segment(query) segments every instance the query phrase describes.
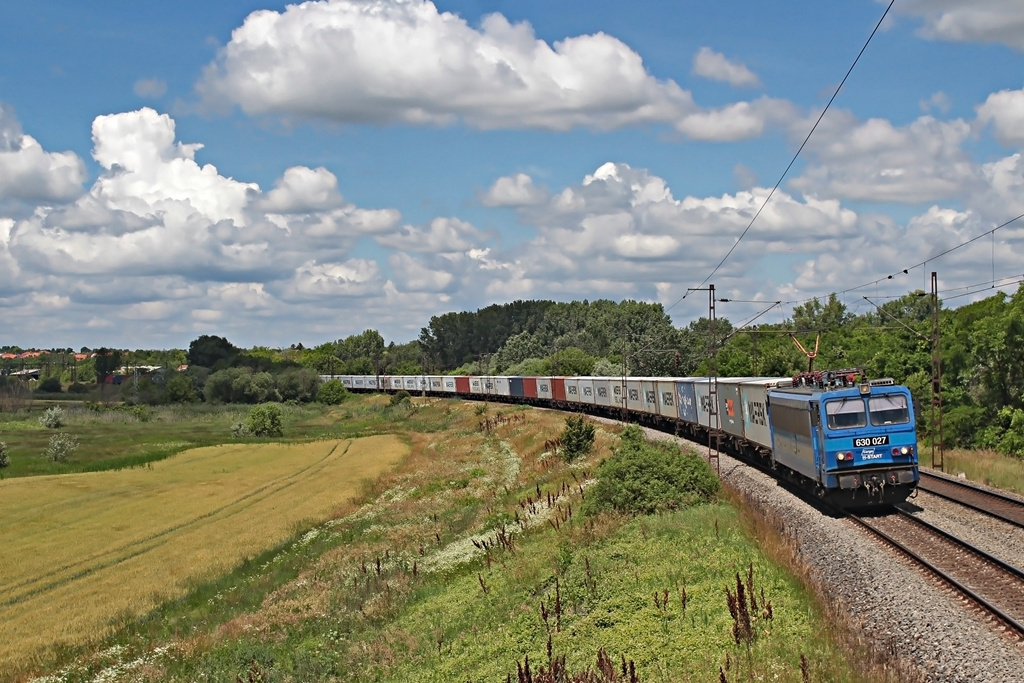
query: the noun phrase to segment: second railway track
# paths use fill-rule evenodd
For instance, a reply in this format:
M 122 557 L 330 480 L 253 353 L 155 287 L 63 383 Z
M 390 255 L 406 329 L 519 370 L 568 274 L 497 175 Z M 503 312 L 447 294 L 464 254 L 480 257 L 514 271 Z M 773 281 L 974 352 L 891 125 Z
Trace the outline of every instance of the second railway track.
M 1024 572 L 922 520 L 898 509 L 896 514 L 874 517 L 848 517 L 881 538 L 888 544 L 895 547 L 998 620 L 1019 639 L 1024 638 Z
M 1016 498 L 978 487 L 969 483 L 932 474 L 922 470 L 918 489 L 944 498 L 1015 525 L 1024 528 L 1024 501 Z

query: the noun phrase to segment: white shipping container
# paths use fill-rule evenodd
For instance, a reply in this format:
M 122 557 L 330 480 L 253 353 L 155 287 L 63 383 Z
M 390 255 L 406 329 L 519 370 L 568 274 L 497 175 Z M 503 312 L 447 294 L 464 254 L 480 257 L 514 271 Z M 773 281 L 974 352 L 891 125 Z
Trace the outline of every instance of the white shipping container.
M 496 376 L 492 378 L 493 380 L 493 394 L 500 396 L 510 396 L 510 389 L 509 378 L 505 376 Z
M 551 400 L 553 399 L 552 384 L 552 377 L 536 377 L 537 385 L 537 390 L 538 398 Z
M 768 423 L 768 408 L 767 394 L 770 389 L 776 387 L 780 381 L 787 380 L 790 378 L 772 378 L 770 379 L 760 379 L 742 383 L 740 387 L 740 394 L 743 411 L 745 438 L 769 449 L 773 447 L 770 427 Z
M 454 376 L 445 376 L 442 378 L 443 386 L 443 391 L 450 393 L 456 393 L 456 382 Z
M 675 381 L 671 379 L 658 379 L 656 384 L 659 414 L 666 418 L 676 419 L 679 417 L 675 384 Z
M 642 395 L 642 381 L 638 378 L 626 378 L 626 405 L 628 410 L 638 412 L 643 412 L 644 405 Z
M 621 409 L 624 405 L 627 389 L 625 381 L 621 378 L 611 378 L 609 381 L 609 391 L 611 399 L 611 406 Z
M 643 412 L 652 415 L 659 415 L 659 409 L 657 391 L 657 381 L 653 378 L 642 378 L 641 385 L 643 405 Z
M 583 402 L 581 400 L 579 384 L 579 378 L 575 377 L 566 377 L 564 380 L 566 402 L 577 403 Z
M 720 428 L 720 422 L 716 419 L 711 426 L 710 396 L 709 391 L 709 380 L 705 378 L 694 380 L 693 384 L 694 388 L 697 412 L 697 423 L 706 428 L 710 426 L 716 428 Z
M 598 377 L 593 379 L 593 383 L 595 400 L 595 404 L 599 406 L 612 406 L 612 391 L 610 385 L 611 379 Z
M 595 382 L 592 377 L 580 377 L 578 380 L 580 399 L 583 404 L 595 405 L 595 401 L 594 390 Z
M 481 394 L 485 393 L 484 384 L 484 378 L 477 376 L 469 376 L 470 390 L 470 394 Z

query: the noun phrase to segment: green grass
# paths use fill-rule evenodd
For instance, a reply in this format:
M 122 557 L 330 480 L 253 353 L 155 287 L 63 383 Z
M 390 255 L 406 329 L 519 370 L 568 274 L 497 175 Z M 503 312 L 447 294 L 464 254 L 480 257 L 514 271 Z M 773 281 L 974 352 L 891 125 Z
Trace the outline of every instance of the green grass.
M 800 583 L 763 552 L 736 507 L 722 502 L 669 514 L 634 519 L 605 515 L 585 520 L 579 516 L 579 485 L 616 440 L 609 428 L 599 427 L 594 456 L 572 466 L 540 457 L 544 440 L 560 432 L 564 421 L 556 412 L 528 411 L 526 423 L 482 435 L 472 405 L 441 401 L 415 407 L 386 408 L 378 398 L 360 398 L 330 413 L 304 416 L 310 436 L 399 432 L 413 444 L 413 453 L 402 467 L 367 491 L 364 505 L 319 526 L 297 528 L 291 540 L 138 619 L 123 619 L 116 633 L 85 649 L 46 653 L 37 672 L 63 667 L 54 681 L 90 681 L 103 671 L 104 680 L 419 681 L 504 681 L 528 655 L 533 669 L 546 664 L 549 636 L 555 655 L 564 654 L 571 672 L 593 664 L 599 648 L 634 661 L 641 681 L 719 681 L 721 668 L 727 680 L 802 681 L 801 655 L 806 657 L 810 680 L 867 681 L 856 673 L 858 665 L 835 644 L 830 624 Z M 735 644 L 726 594 L 751 567 L 761 616 L 761 588 L 772 605 L 772 619 L 754 617 L 756 636 L 750 644 Z M 515 533 L 513 550 L 475 551 L 468 539 L 503 522 Z M 516 523 L 531 505 L 544 509 L 548 495 L 558 496 L 556 516 L 524 531 Z M 190 420 L 227 424 L 224 414 L 199 411 Z M 130 662 L 137 662 L 119 678 L 109 672 Z
M 128 622 L 102 646 L 117 657 L 78 656 L 60 680 L 88 680 L 113 663 L 144 659 L 149 674 L 131 673 L 136 680 L 389 681 L 502 681 L 529 657 L 533 670 L 548 663 L 548 637 L 555 655 L 564 654 L 570 671 L 592 666 L 599 649 L 634 662 L 641 681 L 720 681 L 720 668 L 728 680 L 802 681 L 801 655 L 805 656 L 812 680 L 860 681 L 856 668 L 830 637 L 828 624 L 800 583 L 758 549 L 735 507 L 721 502 L 670 514 L 632 519 L 606 515 L 586 520 L 568 514 L 581 504 L 577 486 L 615 439 L 599 429 L 597 455 L 577 466 L 539 461 L 541 437 L 562 427 L 557 415 L 533 413 L 534 422 L 488 438 L 468 428 L 478 420 L 470 408 L 436 404 L 407 415 L 353 407 L 350 428 L 382 428 L 384 419 L 400 430 L 411 423 L 432 427 L 425 433 L 409 431 L 415 450 L 407 467 L 374 490 L 377 499 L 359 511 L 296 536 L 294 540 L 138 620 Z M 756 601 L 753 642 L 736 644 L 725 589 L 736 590 L 736 573 L 746 579 L 751 568 Z M 500 519 L 516 536 L 512 548 L 477 552 L 466 540 Z M 549 495 L 558 497 L 552 519 L 523 531 L 515 522 L 532 504 L 544 509 Z M 509 489 L 502 457 L 513 452 L 520 464 L 518 482 Z M 766 618 L 762 599 L 772 602 L 772 618 Z
M 955 476 L 962 472 L 970 480 L 1022 495 L 1024 495 L 1024 460 L 989 450 L 970 450 L 954 449 L 945 452 L 944 472 Z M 931 466 L 931 457 L 929 452 L 922 450 L 921 455 L 922 466 Z
M 634 661 L 641 681 L 718 681 L 720 667 L 730 680 L 802 681 L 801 654 L 807 659 L 812 680 L 857 681 L 856 668 L 830 640 L 813 603 L 797 582 L 761 555 L 755 543 L 745 536 L 734 509 L 724 504 L 631 521 L 604 538 L 581 543 L 583 535 L 548 530 L 526 537 L 513 555 L 505 553 L 488 568 L 480 562 L 413 582 L 408 593 L 380 588 L 386 581 L 401 582 L 394 574 L 368 578 L 357 587 L 340 586 L 329 615 L 274 630 L 265 637 L 230 638 L 195 657 L 169 661 L 161 676 L 174 680 L 227 680 L 250 674 L 269 680 L 350 680 L 447 682 L 452 680 L 501 681 L 528 657 L 534 669 L 547 663 L 548 636 L 555 654 L 565 654 L 570 671 L 592 666 L 599 648 L 604 648 L 617 663 L 621 656 Z M 755 619 L 756 637 L 751 645 L 734 643 L 725 589 L 735 590 L 736 572 L 746 580 L 748 568 L 753 567 L 755 592 L 771 601 L 773 617 Z M 669 596 L 664 608 L 659 599 L 667 589 Z M 545 623 L 541 603 L 549 613 Z

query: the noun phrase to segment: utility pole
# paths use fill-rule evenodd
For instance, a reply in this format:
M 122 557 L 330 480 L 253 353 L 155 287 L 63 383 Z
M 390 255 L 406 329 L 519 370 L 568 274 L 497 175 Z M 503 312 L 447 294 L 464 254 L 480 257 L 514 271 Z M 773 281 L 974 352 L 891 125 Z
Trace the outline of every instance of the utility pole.
M 938 469 L 944 472 L 944 439 L 942 417 L 941 375 L 941 360 L 937 271 L 931 271 L 931 292 L 933 325 L 931 341 L 932 353 L 931 440 L 931 455 L 932 467 L 936 468 L 936 450 L 938 450 Z
M 709 466 L 714 461 L 715 470 L 720 474 L 720 468 L 719 451 L 721 435 L 721 429 L 717 382 L 718 378 L 717 361 L 717 345 L 715 340 L 716 328 L 716 309 L 715 284 L 710 284 L 706 290 L 709 294 L 709 308 L 708 363 L 708 423 L 708 458 Z M 691 288 L 686 291 L 705 291 L 705 288 Z

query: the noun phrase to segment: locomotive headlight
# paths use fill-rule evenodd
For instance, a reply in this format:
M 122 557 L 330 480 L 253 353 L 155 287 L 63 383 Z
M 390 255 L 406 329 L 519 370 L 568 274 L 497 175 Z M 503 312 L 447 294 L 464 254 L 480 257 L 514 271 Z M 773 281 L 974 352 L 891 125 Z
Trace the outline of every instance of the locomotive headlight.
M 901 455 L 907 456 L 912 454 L 912 448 L 907 446 L 903 446 L 900 450 Z

